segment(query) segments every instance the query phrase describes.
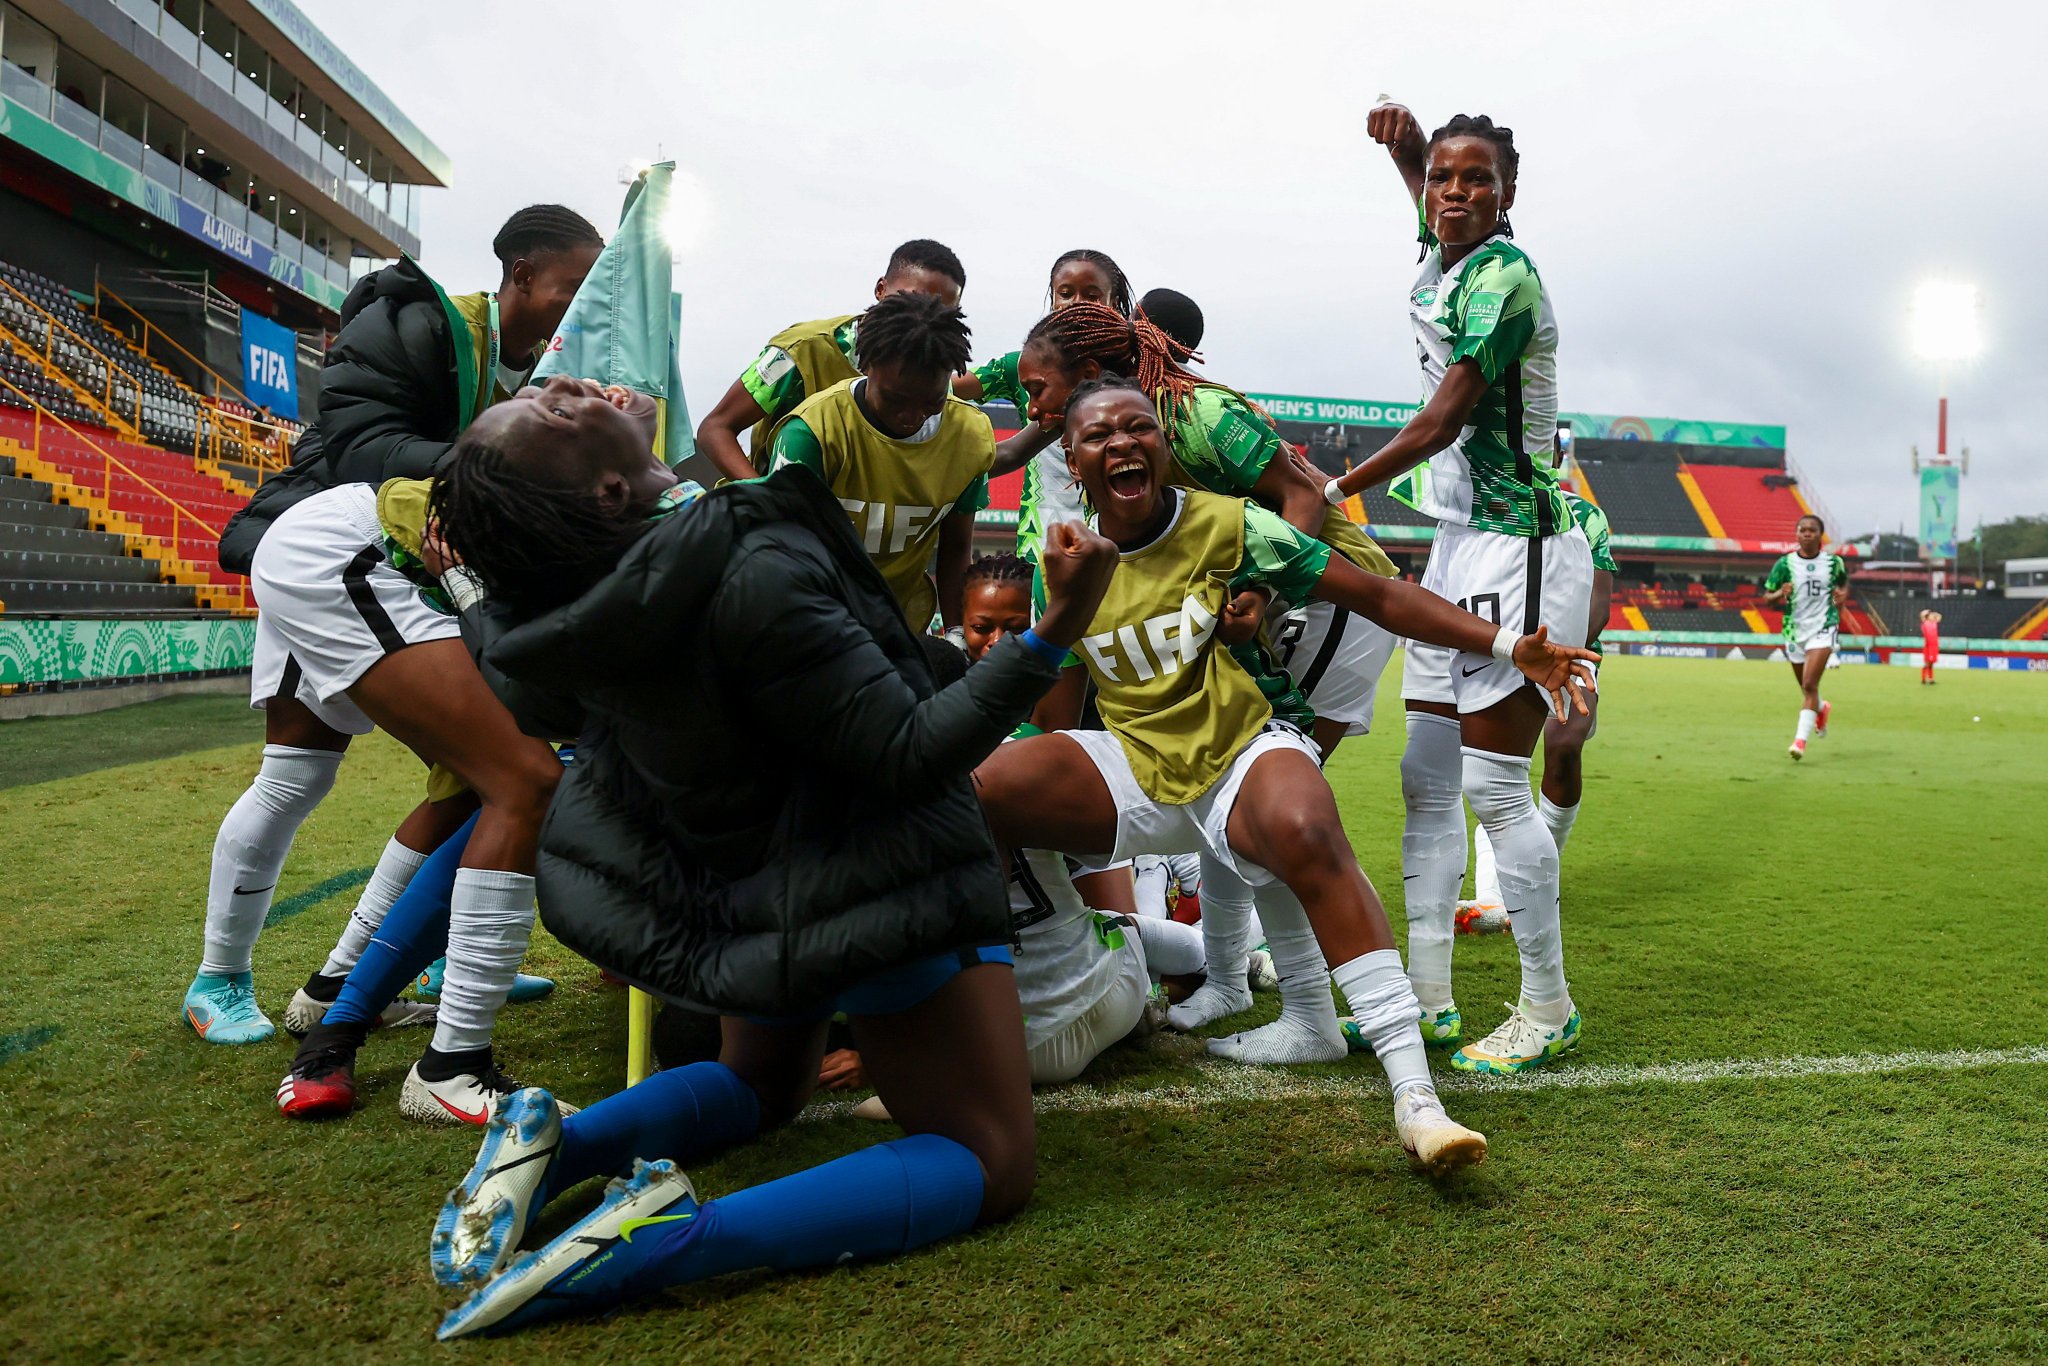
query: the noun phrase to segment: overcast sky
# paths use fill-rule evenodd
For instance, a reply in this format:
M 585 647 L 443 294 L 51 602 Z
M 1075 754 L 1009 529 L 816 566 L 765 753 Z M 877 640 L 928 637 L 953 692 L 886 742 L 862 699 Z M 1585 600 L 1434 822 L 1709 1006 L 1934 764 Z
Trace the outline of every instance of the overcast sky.
M 1986 353 L 1951 377 L 1953 443 L 1972 447 L 1962 523 L 2048 509 L 2048 436 L 2042 432 L 2048 280 L 2036 247 L 2047 211 L 2048 21 L 2037 4 L 1561 4 L 1458 7 L 1168 3 L 690 3 L 498 0 L 488 7 L 400 0 L 298 0 L 302 7 L 454 159 L 455 186 L 426 198 L 423 262 L 454 291 L 495 284 L 489 239 L 508 212 L 535 199 L 567 202 L 608 231 L 618 215 L 620 166 L 659 153 L 676 160 L 696 225 L 677 262 L 685 319 L 682 366 L 692 412 L 705 412 L 771 333 L 794 321 L 859 310 L 896 242 L 935 236 L 964 259 L 977 357 L 1013 350 L 1043 306 L 1050 260 L 1076 245 L 1108 250 L 1141 290 L 1166 284 L 1194 295 L 1208 314 L 1207 373 L 1244 390 L 1403 401 L 1419 396 L 1403 306 L 1414 267 L 1413 213 L 1383 152 L 1363 136 L 1364 111 L 1386 91 L 1433 127 L 1455 112 L 1487 113 L 1515 129 L 1523 166 L 1514 222 L 1556 302 L 1563 407 L 1601 413 L 1785 424 L 1792 456 L 1844 533 L 1912 525 L 1918 504 L 1908 447 L 1933 450 L 1936 377 L 1906 344 L 1913 284 L 1943 273 L 1983 286 Z

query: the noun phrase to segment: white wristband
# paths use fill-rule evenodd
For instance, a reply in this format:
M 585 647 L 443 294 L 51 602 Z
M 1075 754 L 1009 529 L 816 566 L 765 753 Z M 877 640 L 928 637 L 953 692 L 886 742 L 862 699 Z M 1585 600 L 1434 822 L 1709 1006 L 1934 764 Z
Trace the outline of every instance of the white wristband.
M 1324 485 L 1324 496 L 1327 502 L 1334 506 L 1341 506 L 1347 501 L 1347 497 L 1343 492 L 1336 479 L 1332 478 Z
M 479 577 L 465 566 L 457 565 L 449 568 L 441 577 L 441 584 L 458 612 L 469 609 L 486 596 L 485 586 Z
M 1502 626 L 1498 631 L 1492 645 L 1491 652 L 1494 658 L 1503 663 L 1512 664 L 1514 648 L 1520 637 L 1513 627 Z

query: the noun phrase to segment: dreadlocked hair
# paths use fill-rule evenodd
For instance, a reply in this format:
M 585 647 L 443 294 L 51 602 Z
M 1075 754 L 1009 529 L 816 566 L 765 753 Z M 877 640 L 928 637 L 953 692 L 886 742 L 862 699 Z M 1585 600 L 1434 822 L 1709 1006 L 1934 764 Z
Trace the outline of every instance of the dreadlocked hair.
M 1485 140 L 1493 144 L 1503 187 L 1513 185 L 1518 177 L 1519 153 L 1515 147 L 1512 128 L 1496 125 L 1489 116 L 1457 114 L 1431 135 L 1427 146 L 1433 148 L 1439 141 L 1455 137 L 1472 137 Z M 1504 210 L 1499 218 L 1499 231 L 1512 239 L 1514 231 Z
M 651 524 L 638 510 L 607 510 L 590 491 L 540 481 L 524 470 L 508 451 L 485 438 L 464 433 L 430 492 L 429 511 L 451 551 L 481 580 L 490 594 L 526 611 L 545 610 L 574 600 L 605 576 Z
M 1134 310 L 1130 284 L 1125 274 L 1112 258 L 1105 253 L 1094 249 L 1080 248 L 1064 252 L 1054 261 L 1048 276 L 1048 308 L 1052 307 L 1051 289 L 1061 267 L 1071 262 L 1084 262 L 1100 268 L 1110 281 L 1110 305 L 1117 313 L 1129 317 Z
M 1202 358 L 1143 315 L 1130 319 L 1103 305 L 1081 303 L 1047 314 L 1028 332 L 1024 348 L 1041 347 L 1054 353 L 1067 370 L 1092 360 L 1106 372 L 1132 376 L 1137 386 L 1164 406 L 1175 405 L 1196 388 L 1211 382 L 1185 369 L 1183 362 Z
M 963 291 L 967 282 L 964 268 L 956 253 L 943 244 L 931 239 L 913 239 L 898 246 L 890 257 L 884 272 L 884 278 L 894 275 L 903 268 L 917 268 L 933 272 L 953 281 Z
M 504 269 L 509 271 L 514 261 L 551 252 L 573 250 L 580 247 L 602 247 L 603 240 L 598 230 L 578 213 L 560 204 L 535 204 L 519 210 L 510 216 L 493 240 L 492 250 Z
M 971 333 L 960 310 L 928 295 L 903 292 L 886 296 L 869 307 L 860 320 L 857 336 L 858 362 L 862 368 L 880 363 L 899 363 L 918 373 L 953 375 L 965 369 L 971 357 Z
M 967 587 L 983 582 L 1001 585 L 1016 585 L 1029 589 L 1033 579 L 1033 567 L 1012 552 L 977 555 L 971 563 L 964 582 Z

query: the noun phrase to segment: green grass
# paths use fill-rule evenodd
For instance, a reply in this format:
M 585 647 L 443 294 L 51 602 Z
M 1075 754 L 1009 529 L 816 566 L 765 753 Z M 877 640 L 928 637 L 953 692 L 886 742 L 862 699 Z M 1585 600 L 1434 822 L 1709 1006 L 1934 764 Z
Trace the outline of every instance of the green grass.
M 514 1352 L 613 1360 L 1216 1360 L 1229 1353 L 1294 1360 L 2038 1360 L 2048 1355 L 2048 1068 L 2031 1064 L 1873 1075 L 1533 1090 L 1508 1082 L 1452 1097 L 1456 1114 L 1491 1134 L 1492 1160 L 1442 1188 L 1408 1174 L 1375 1096 L 1118 1108 L 1042 1116 L 1039 1198 L 1012 1224 L 889 1262 L 796 1276 L 746 1276 L 675 1293 L 602 1322 L 554 1326 L 521 1340 L 436 1348 L 430 1330 L 450 1301 L 426 1275 L 426 1235 L 440 1196 L 468 1163 L 470 1138 L 401 1121 L 395 1092 L 423 1037 L 375 1038 L 363 1054 L 364 1107 L 341 1124 L 289 1126 L 270 1107 L 289 1047 L 207 1048 L 178 1021 L 178 999 L 196 961 L 207 857 L 217 820 L 254 767 L 248 726 L 222 719 L 233 745 L 0 791 L 0 1220 L 0 1360 L 504 1360 Z M 1797 703 L 1784 665 L 1624 659 L 1611 662 L 1584 810 L 1566 860 L 1566 959 L 1588 1031 L 1567 1069 L 2048 1043 L 2048 959 L 2036 896 L 2048 799 L 2048 691 L 2037 677 L 1950 673 L 1926 690 L 1906 671 L 1848 667 L 1829 677 L 1837 731 L 1798 766 L 1783 755 Z M 551 1001 L 506 1012 L 499 1047 L 520 1074 L 587 1104 L 618 1080 L 625 1002 L 542 934 L 532 960 L 563 983 Z M 417 765 L 380 737 L 358 744 L 333 796 L 305 826 L 278 893 L 285 898 L 366 864 L 417 791 Z M 1398 902 L 1398 723 L 1340 753 L 1332 773 L 1366 870 Z M 691 1173 L 712 1195 L 810 1164 L 890 1132 L 837 1118 L 810 1122 Z M 257 984 L 272 1013 L 328 947 L 352 897 L 345 892 L 268 930 L 257 950 Z M 1469 1023 L 1490 1028 L 1517 978 L 1511 942 L 1460 940 L 1458 993 Z M 151 723 L 181 703 L 80 720 L 65 744 L 154 755 Z M 1113 1089 L 1199 1080 L 1174 1054 L 1129 1052 L 1098 1064 Z M 1308 1071 L 1373 1079 L 1369 1059 Z
M 47 717 L 0 722 L 0 789 L 49 781 L 119 765 L 175 756 L 238 741 L 261 743 L 263 718 L 250 708 L 245 695 L 204 695 L 176 698 L 83 716 Z

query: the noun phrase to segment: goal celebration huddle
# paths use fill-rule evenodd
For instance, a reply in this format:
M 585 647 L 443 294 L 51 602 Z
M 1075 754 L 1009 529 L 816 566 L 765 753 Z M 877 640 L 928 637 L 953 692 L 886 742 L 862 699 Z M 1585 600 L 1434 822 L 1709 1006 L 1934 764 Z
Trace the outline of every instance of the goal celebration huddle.
M 266 727 L 261 768 L 219 825 L 185 1018 L 204 1045 L 292 1045 L 275 1093 L 282 1120 L 344 1119 L 358 1105 L 355 1062 L 376 1031 L 419 1026 L 398 1109 L 481 1140 L 448 1160 L 446 1201 L 418 1210 L 432 1276 L 458 1296 L 440 1336 L 503 1332 L 732 1272 L 891 1256 L 1010 1217 L 1031 1201 L 1038 1166 L 1032 1096 L 1157 1030 L 1204 1033 L 1206 1053 L 1245 1068 L 1342 1061 L 1384 1072 L 1392 1114 L 1357 1116 L 1357 1143 L 1395 1142 L 1427 1176 L 1484 1161 L 1490 1141 L 1446 1109 L 1432 1067 L 1510 1076 L 1595 1044 L 1600 1003 L 1572 996 L 1559 882 L 1598 712 L 1598 641 L 1616 574 L 1605 511 L 1560 483 L 1558 312 L 1512 221 L 1520 156 L 1510 129 L 1462 114 L 1431 131 L 1396 104 L 1366 118 L 1415 210 L 1422 257 L 1407 302 L 1369 324 L 1412 337 L 1422 404 L 1390 442 L 1334 477 L 1281 437 L 1264 409 L 1202 363 L 1199 302 L 1085 248 L 1050 263 L 1043 314 L 1022 337 L 975 336 L 963 262 L 938 241 L 909 240 L 811 320 L 775 330 L 696 428 L 715 479 L 683 480 L 662 453 L 662 409 L 650 395 L 541 364 L 606 245 L 595 226 L 558 204 L 523 208 L 496 235 L 497 287 L 455 296 L 408 258 L 356 283 L 325 365 L 320 418 L 221 537 L 222 566 L 248 575 L 258 614 L 252 696 Z M 493 1049 L 498 1014 L 546 999 L 554 984 L 519 972 L 537 919 L 557 940 L 707 1032 L 703 1049 L 583 1108 L 513 1078 L 549 1065 Z M 386 730 L 424 763 L 333 950 L 297 983 L 255 983 L 251 956 L 300 825 L 347 773 L 351 737 Z M 698 1192 L 686 1168 L 792 1122 L 819 1091 L 861 1088 L 901 1136 L 742 1190 Z M 1793 758 L 1829 723 L 1820 692 L 1846 576 L 1814 517 L 1767 580 L 1802 694 Z M 1522 972 L 1516 1000 L 1493 1012 L 1453 992 L 1457 936 L 1507 929 Z M 1407 582 L 1346 507 L 1380 489 L 1436 523 L 1421 582 Z M 1342 812 L 1322 769 L 1340 745 L 1399 745 L 1399 783 Z M 1023 471 L 1015 547 L 976 555 L 972 536 L 992 479 Z M 1353 842 L 1403 878 L 1407 934 L 1397 937 Z M 583 1186 L 587 1212 L 550 1238 L 528 1237 L 543 1207 Z M 980 403 L 1014 403 L 1023 429 L 1000 442 Z M 1278 992 L 1277 1018 L 1233 1026 L 1261 990 Z

